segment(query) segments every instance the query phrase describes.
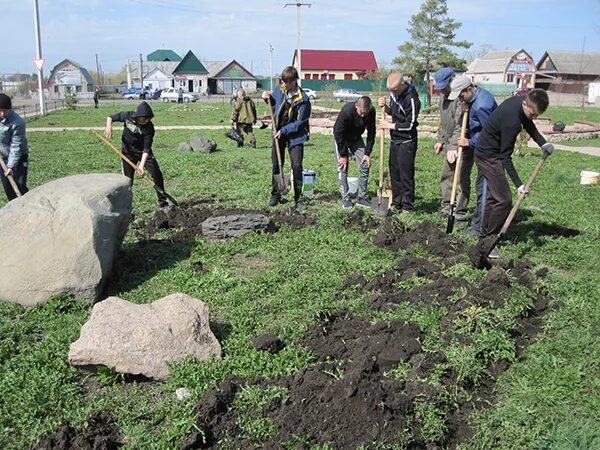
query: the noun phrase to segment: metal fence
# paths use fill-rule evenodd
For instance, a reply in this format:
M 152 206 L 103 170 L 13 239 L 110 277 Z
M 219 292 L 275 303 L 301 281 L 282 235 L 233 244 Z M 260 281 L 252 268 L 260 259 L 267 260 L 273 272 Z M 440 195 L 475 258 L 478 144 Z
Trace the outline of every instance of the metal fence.
M 22 105 L 16 105 L 12 108 L 25 120 L 29 117 L 34 117 L 40 115 L 41 113 L 39 102 L 35 101 L 35 102 L 20 104 Z M 65 108 L 64 99 L 57 99 L 55 100 L 46 100 L 46 108 L 47 112 L 59 109 Z

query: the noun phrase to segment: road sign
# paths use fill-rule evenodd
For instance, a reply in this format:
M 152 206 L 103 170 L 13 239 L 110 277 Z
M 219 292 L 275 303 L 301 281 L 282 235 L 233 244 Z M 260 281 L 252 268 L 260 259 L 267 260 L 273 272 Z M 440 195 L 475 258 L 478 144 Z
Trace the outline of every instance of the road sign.
M 33 62 L 38 71 L 41 71 L 45 60 L 44 58 L 33 58 Z

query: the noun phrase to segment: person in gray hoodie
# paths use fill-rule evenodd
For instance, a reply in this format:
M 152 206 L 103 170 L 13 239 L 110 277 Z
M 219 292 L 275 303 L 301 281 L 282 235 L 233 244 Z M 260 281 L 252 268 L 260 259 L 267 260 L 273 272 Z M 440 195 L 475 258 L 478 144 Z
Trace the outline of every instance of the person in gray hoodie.
M 112 125 L 115 121 L 124 123 L 124 128 L 122 136 L 122 154 L 139 166 L 135 170 L 122 160 L 122 168 L 123 174 L 129 178 L 133 184 L 134 173 L 137 172 L 140 177 L 144 175 L 146 168 L 152 177 L 157 186 L 164 192 L 164 179 L 158 163 L 152 151 L 152 145 L 155 133 L 154 126 L 152 122 L 154 115 L 150 106 L 147 102 L 143 101 L 139 105 L 136 111 L 120 112 L 107 117 L 104 134 L 108 139 L 112 138 Z M 161 208 L 169 206 L 166 196 L 157 190 L 158 201 Z
M 0 171 L 0 178 L 6 195 L 9 201 L 16 198 L 17 194 L 10 184 L 8 177 L 12 176 L 21 194 L 24 194 L 29 191 L 26 185 L 28 172 L 29 155 L 28 146 L 25 129 L 25 122 L 12 108 L 12 102 L 9 96 L 0 92 L 0 156 L 8 169 Z

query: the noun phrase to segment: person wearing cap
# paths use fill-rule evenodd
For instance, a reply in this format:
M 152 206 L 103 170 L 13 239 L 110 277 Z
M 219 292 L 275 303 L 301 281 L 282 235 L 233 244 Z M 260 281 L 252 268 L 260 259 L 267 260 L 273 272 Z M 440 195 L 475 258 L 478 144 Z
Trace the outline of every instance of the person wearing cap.
M 154 115 L 150 106 L 147 102 L 143 101 L 138 106 L 136 111 L 120 112 L 107 117 L 104 134 L 108 139 L 112 138 L 112 126 L 113 122 L 124 122 L 124 127 L 122 137 L 122 153 L 135 164 L 139 164 L 135 172 L 142 177 L 147 169 L 157 186 L 164 192 L 164 179 L 158 163 L 152 151 L 152 145 L 155 133 L 154 126 L 152 122 Z M 133 184 L 134 173 L 134 169 L 129 165 L 122 161 L 122 168 L 123 174 L 129 178 Z M 159 207 L 163 208 L 169 205 L 166 196 L 157 191 Z
M 17 195 L 10 183 L 8 177 L 12 176 L 21 194 L 24 194 L 29 191 L 26 185 L 28 172 L 29 155 L 28 142 L 26 136 L 25 122 L 12 108 L 12 102 L 10 97 L 4 93 L 0 93 L 0 156 L 3 160 L 7 168 L 6 170 L 0 170 L 0 176 L 4 191 L 9 201 L 15 199 Z
M 347 209 L 353 206 L 350 198 L 348 180 L 348 165 L 350 157 L 355 157 L 359 172 L 356 205 L 371 208 L 371 202 L 367 195 L 368 180 L 371 163 L 371 152 L 375 141 L 376 129 L 376 113 L 371 100 L 368 96 L 362 96 L 355 102 L 347 103 L 340 111 L 333 128 L 334 153 L 342 195 L 342 208 Z M 365 130 L 367 130 L 366 146 L 362 136 Z
M 498 234 L 510 212 L 512 200 L 512 195 L 505 172 L 510 176 L 519 194 L 527 195 L 527 189 L 521 180 L 512 161 L 512 155 L 517 137 L 524 127 L 529 135 L 546 153 L 551 154 L 554 149 L 553 145 L 547 142 L 532 121 L 546 110 L 549 104 L 548 94 L 543 89 L 534 89 L 523 96 L 509 97 L 494 110 L 484 125 L 475 148 L 475 162 L 480 172 L 487 182 L 488 195 L 482 225 L 481 238 Z M 493 249 L 495 254 L 499 256 L 497 249 Z
M 439 108 L 441 122 L 438 131 L 437 141 L 434 146 L 434 150 L 437 155 L 444 152 L 444 156 L 440 177 L 440 184 L 442 199 L 440 217 L 448 217 L 450 210 L 450 201 L 457 156 L 457 150 L 456 143 L 451 139 L 455 132 L 456 127 L 460 132 L 461 122 L 460 120 L 461 116 L 460 101 L 457 99 L 449 100 L 450 88 L 450 84 L 455 76 L 454 70 L 448 67 L 443 67 L 434 73 L 434 88 L 441 91 Z M 459 189 L 459 195 L 457 203 L 457 211 L 466 209 L 466 203 Z
M 462 201 L 457 206 L 455 217 L 457 221 L 467 222 L 467 207 L 470 197 L 472 168 L 474 163 L 474 154 L 481 132 L 491 113 L 497 108 L 497 104 L 492 94 L 485 89 L 474 85 L 471 79 L 465 75 L 457 76 L 452 82 L 449 98 L 461 100 L 463 109 L 468 110 L 468 125 L 465 137 L 461 139 L 460 128 L 454 130 L 452 141 L 463 147 L 461 164 L 460 183 Z M 485 202 L 482 195 L 486 190 L 485 181 L 482 175 L 478 173 L 476 184 L 477 203 L 474 211 L 470 231 L 466 234 L 480 235 L 482 214 Z
M 415 187 L 414 177 L 415 169 L 415 159 L 418 141 L 417 135 L 418 117 L 421 105 L 420 99 L 413 85 L 404 79 L 400 72 L 391 72 L 387 78 L 387 86 L 390 91 L 389 107 L 386 103 L 386 97 L 379 97 L 378 105 L 385 108 L 385 112 L 391 115 L 391 120 L 380 121 L 379 128 L 383 130 L 389 129 L 391 137 L 389 159 L 389 169 L 392 187 L 392 199 L 390 211 L 392 214 L 397 212 L 410 213 L 414 209 Z

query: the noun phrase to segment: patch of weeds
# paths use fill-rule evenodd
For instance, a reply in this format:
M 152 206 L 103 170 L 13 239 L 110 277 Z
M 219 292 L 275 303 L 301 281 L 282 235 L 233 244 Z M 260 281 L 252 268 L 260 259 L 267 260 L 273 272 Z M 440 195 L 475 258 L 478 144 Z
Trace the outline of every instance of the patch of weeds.
M 97 371 L 94 377 L 98 382 L 109 385 L 125 382 L 125 375 L 116 371 L 115 369 L 104 365 L 97 366 Z
M 242 433 L 241 438 L 251 440 L 268 438 L 277 434 L 278 430 L 272 419 L 268 417 L 261 417 L 260 414 L 266 405 L 273 401 L 285 402 L 287 398 L 287 390 L 277 386 L 245 386 L 233 401 L 232 406 L 239 414 L 235 424 L 240 428 Z
M 459 277 L 463 278 L 472 284 L 476 284 L 485 278 L 487 271 L 483 270 L 476 269 L 472 264 L 466 263 L 458 263 L 442 271 L 445 276 L 452 277 Z
M 455 342 L 445 349 L 446 356 L 448 365 L 454 369 L 456 373 L 458 383 L 470 382 L 477 384 L 481 378 L 485 367 L 483 362 L 478 356 L 478 348 L 473 345 L 461 345 Z
M 411 363 L 407 361 L 400 361 L 393 367 L 388 371 L 384 373 L 384 378 L 390 378 L 395 379 L 399 381 L 406 381 L 412 369 Z
M 447 432 L 446 419 L 446 414 L 433 404 L 428 402 L 426 403 L 418 403 L 415 407 L 415 418 L 419 425 L 419 431 L 426 442 L 434 443 L 442 440 Z
M 399 282 L 394 285 L 398 289 L 410 290 L 416 287 L 426 285 L 430 283 L 430 280 L 426 278 L 413 275 L 413 276 L 405 280 Z

